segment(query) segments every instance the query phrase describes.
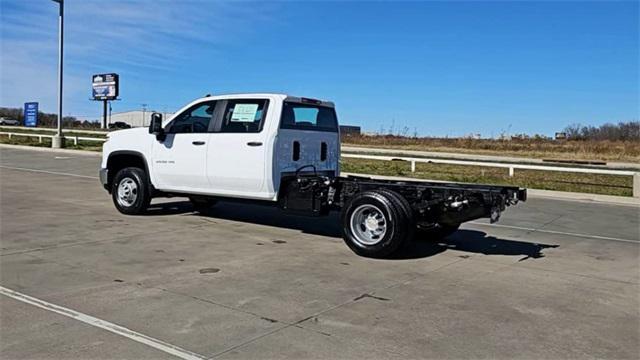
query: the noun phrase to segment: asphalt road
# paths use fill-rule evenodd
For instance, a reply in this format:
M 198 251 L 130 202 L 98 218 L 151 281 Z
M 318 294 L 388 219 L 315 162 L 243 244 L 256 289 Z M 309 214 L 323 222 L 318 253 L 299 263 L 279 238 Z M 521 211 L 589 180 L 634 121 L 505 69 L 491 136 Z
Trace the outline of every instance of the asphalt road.
M 484 221 L 465 224 L 459 232 L 439 243 L 421 240 L 395 260 L 373 260 L 356 256 L 342 243 L 335 216 L 319 219 L 284 216 L 271 207 L 219 203 L 205 215 L 196 214 L 183 198 L 155 202 L 148 216 L 128 217 L 119 214 L 97 180 L 98 157 L 0 148 L 0 358 L 170 358 L 175 355 L 185 358 L 549 358 L 637 358 L 640 353 L 640 208 L 534 198 L 505 212 L 500 223 L 491 226 Z

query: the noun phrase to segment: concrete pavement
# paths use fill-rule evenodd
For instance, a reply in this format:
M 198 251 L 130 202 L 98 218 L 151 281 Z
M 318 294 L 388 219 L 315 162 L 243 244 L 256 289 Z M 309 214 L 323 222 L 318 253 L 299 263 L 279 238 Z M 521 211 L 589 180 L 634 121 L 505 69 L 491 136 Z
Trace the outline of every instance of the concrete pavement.
M 640 350 L 640 258 L 639 209 L 635 207 L 535 198 L 508 210 L 497 225 L 482 220 L 463 225 L 462 230 L 441 242 L 421 240 L 393 260 L 375 260 L 357 257 L 341 242 L 335 214 L 326 218 L 286 217 L 272 207 L 221 203 L 202 215 L 193 212 L 188 202 L 179 198 L 155 201 L 149 215 L 134 217 L 119 215 L 97 180 L 98 157 L 0 148 L 0 286 L 112 323 L 207 358 L 551 358 L 636 358 Z M 0 295 L 0 358 L 171 358 L 166 352 L 74 319 Z

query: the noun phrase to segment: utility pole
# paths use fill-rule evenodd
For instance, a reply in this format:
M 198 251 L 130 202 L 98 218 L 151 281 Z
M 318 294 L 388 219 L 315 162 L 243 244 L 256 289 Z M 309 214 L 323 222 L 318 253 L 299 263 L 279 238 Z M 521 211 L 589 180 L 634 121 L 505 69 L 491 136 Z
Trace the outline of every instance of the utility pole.
M 59 148 L 64 147 L 64 138 L 62 134 L 62 124 L 63 114 L 62 110 L 63 94 L 63 51 L 64 7 L 64 0 L 51 0 L 59 4 L 59 54 L 58 61 L 59 59 L 58 78 L 59 85 L 58 92 L 58 115 L 57 132 L 52 138 L 52 148 Z
M 142 126 L 144 127 L 146 126 L 145 122 L 146 108 L 148 105 L 149 104 L 141 104 L 143 113 L 142 116 Z

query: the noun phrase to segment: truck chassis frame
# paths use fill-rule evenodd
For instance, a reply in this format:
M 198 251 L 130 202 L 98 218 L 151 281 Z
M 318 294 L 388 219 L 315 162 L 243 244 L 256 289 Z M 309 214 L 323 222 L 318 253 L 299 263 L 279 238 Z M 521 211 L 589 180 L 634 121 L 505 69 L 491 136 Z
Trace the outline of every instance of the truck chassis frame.
M 400 195 L 408 202 L 415 217 L 416 226 L 429 229 L 437 224 L 455 226 L 467 221 L 487 217 L 493 222 L 497 221 L 507 206 L 514 205 L 520 201 L 526 201 L 526 189 L 510 186 L 467 184 L 423 181 L 385 180 L 359 176 L 335 177 L 313 174 L 300 174 L 283 177 L 280 189 L 279 204 L 282 209 L 302 214 L 317 215 L 327 214 L 331 210 L 341 210 L 358 193 L 382 189 L 392 191 Z

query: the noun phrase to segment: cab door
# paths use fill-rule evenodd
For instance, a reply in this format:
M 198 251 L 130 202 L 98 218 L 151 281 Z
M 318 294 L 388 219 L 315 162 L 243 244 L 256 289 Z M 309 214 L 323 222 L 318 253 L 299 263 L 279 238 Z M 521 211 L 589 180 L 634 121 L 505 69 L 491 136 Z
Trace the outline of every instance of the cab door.
M 267 131 L 263 129 L 269 104 L 269 99 L 230 99 L 220 101 L 219 109 L 223 109 L 218 114 L 214 128 L 209 138 L 209 144 L 207 150 L 207 175 L 210 183 L 215 192 L 224 195 L 251 198 L 264 198 L 268 197 L 264 189 L 266 172 L 268 160 L 267 155 Z
M 166 138 L 162 141 L 154 142 L 152 153 L 152 164 L 155 184 L 158 189 L 189 192 L 208 192 L 210 188 L 206 170 L 207 160 L 207 149 L 209 145 L 209 132 L 216 104 L 216 101 L 205 101 L 193 105 L 175 117 L 165 127 Z

